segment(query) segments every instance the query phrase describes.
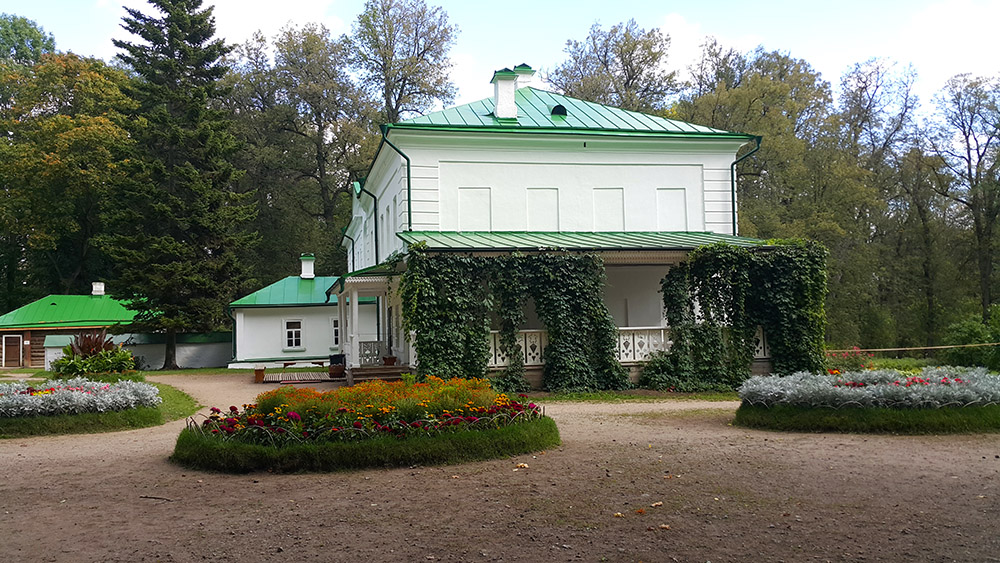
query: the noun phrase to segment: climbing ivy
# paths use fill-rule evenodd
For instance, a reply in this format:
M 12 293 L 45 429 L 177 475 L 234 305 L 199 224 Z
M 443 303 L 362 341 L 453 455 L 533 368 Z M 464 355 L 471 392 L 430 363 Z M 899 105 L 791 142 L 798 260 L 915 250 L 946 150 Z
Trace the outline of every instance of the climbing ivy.
M 690 390 L 734 388 L 748 376 L 754 350 L 754 334 L 758 325 L 763 326 L 770 346 L 774 372 L 779 373 L 820 370 L 823 364 L 824 303 L 826 290 L 826 250 L 816 243 L 799 241 L 770 241 L 767 246 L 749 250 L 720 243 L 699 248 L 690 253 L 686 262 L 672 268 L 661 282 L 665 315 L 671 332 L 672 349 L 654 357 L 643 370 L 640 385 L 663 389 Z
M 524 321 L 523 309 L 527 298 L 533 299 L 539 317 L 547 330 L 548 344 L 544 352 L 543 387 L 553 390 L 621 389 L 628 386 L 627 374 L 616 358 L 617 328 L 603 301 L 604 267 L 598 256 L 554 252 L 526 255 L 516 253 L 492 257 L 451 254 L 428 254 L 423 245 L 412 245 L 409 250 L 408 266 L 400 282 L 405 332 L 414 334 L 420 372 L 444 377 L 479 376 L 485 372 L 488 359 L 489 312 L 493 305 L 500 324 L 500 347 L 511 363 L 494 382 L 499 389 L 514 391 L 526 389 L 522 350 L 515 336 Z

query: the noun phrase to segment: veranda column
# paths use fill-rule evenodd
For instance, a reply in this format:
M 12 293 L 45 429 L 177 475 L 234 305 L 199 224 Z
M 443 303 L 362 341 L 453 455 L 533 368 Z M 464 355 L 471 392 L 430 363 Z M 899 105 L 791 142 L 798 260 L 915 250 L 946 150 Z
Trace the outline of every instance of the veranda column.
M 360 345 L 358 335 L 359 320 L 358 297 L 358 290 L 353 286 L 350 291 L 350 307 L 351 309 L 350 324 L 351 339 L 350 344 L 350 363 L 351 367 L 360 367 Z

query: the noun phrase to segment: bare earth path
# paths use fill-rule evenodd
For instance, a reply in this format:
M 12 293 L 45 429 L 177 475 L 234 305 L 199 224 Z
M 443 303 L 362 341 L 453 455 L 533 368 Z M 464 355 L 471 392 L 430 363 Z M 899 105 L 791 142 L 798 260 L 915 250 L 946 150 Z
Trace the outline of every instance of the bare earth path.
M 423 561 L 1000 561 L 1000 435 L 931 437 L 780 434 L 728 427 L 736 403 L 657 402 L 621 404 L 549 404 L 545 410 L 559 423 L 564 445 L 542 454 L 456 466 L 424 467 L 331 474 L 231 476 L 193 472 L 167 462 L 183 420 L 155 428 L 97 435 L 0 440 L 0 561 Z M 151 377 L 183 389 L 207 406 L 242 405 L 266 387 L 248 384 L 245 376 L 194 376 Z

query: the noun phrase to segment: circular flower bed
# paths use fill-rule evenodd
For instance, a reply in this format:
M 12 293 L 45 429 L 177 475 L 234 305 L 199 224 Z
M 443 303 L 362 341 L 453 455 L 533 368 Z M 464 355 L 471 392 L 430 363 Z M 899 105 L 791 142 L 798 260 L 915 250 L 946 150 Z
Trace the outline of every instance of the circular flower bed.
M 903 373 L 893 370 L 878 370 L 823 374 L 798 373 L 787 377 L 759 376 L 748 379 L 738 391 L 742 402 L 733 423 L 748 427 L 803 431 L 831 431 L 905 433 L 991 432 L 1000 430 L 1000 377 L 981 368 L 928 367 L 917 373 Z
M 283 388 L 259 395 L 256 404 L 212 409 L 209 416 L 200 421 L 191 419 L 180 437 L 173 459 L 186 465 L 218 470 L 239 472 L 266 469 L 291 470 L 328 470 L 356 467 L 450 462 L 495 457 L 542 449 L 560 443 L 554 423 L 533 403 L 524 403 L 493 391 L 485 379 L 441 379 L 430 377 L 424 383 L 374 381 L 321 394 L 312 389 Z
M 0 384 L 0 417 L 16 417 L 120 411 L 142 407 L 156 407 L 161 401 L 158 388 L 146 383 L 131 381 L 119 381 L 115 383 L 98 382 L 78 377 L 60 381 L 56 385 L 51 381 L 40 384 L 32 384 L 22 381 L 12 383 Z

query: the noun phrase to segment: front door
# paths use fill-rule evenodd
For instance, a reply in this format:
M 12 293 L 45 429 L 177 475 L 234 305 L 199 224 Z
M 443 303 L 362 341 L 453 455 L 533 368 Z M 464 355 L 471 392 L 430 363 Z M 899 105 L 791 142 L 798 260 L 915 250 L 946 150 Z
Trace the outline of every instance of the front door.
M 3 335 L 2 364 L 3 367 L 21 367 L 21 335 Z

